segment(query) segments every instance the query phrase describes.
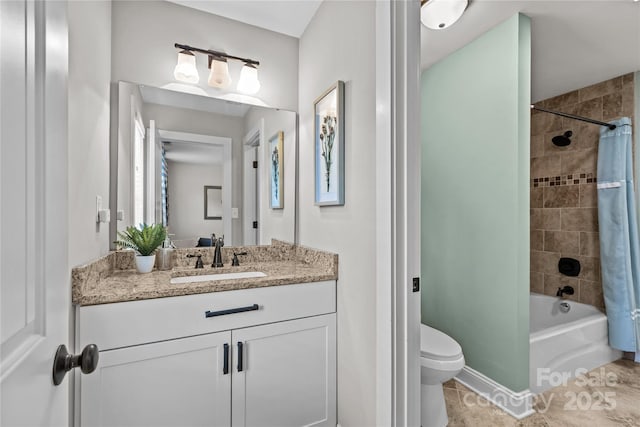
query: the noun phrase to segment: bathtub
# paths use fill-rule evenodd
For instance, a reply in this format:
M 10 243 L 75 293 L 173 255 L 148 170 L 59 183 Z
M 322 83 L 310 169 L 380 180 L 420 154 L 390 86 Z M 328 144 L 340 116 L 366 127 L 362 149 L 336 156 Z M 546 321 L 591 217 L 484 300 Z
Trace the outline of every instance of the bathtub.
M 622 356 L 621 352 L 608 347 L 608 335 L 607 316 L 592 306 L 539 294 L 530 293 L 530 392 L 537 394 L 556 386 L 565 384 L 570 378 L 618 359 Z M 559 309 L 562 301 L 570 303 L 570 312 L 564 313 Z

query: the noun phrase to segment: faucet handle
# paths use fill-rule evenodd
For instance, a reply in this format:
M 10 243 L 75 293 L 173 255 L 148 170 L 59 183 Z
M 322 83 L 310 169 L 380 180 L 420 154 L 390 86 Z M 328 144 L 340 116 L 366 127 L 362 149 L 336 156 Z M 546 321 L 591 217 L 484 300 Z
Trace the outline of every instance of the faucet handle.
M 189 258 L 197 257 L 195 268 L 198 269 L 205 267 L 203 266 L 202 255 L 198 254 L 187 254 L 186 257 Z

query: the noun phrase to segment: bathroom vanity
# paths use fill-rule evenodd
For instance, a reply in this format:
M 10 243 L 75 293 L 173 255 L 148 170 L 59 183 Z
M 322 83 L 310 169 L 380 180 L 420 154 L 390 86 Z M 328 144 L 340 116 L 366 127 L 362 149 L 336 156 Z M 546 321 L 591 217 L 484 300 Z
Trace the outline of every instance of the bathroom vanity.
M 92 264 L 74 269 L 73 279 L 76 308 L 76 349 L 80 350 L 89 344 L 96 344 L 100 350 L 98 368 L 90 375 L 76 375 L 76 419 L 81 426 L 173 426 L 177 425 L 254 426 L 336 426 L 336 298 L 337 256 L 292 245 L 277 245 L 240 248 L 249 253 L 240 267 L 231 267 L 232 249 L 224 250 L 225 268 L 195 269 L 187 265 L 186 250 L 176 252 L 178 268 L 141 275 L 128 269 L 132 257 L 130 253 L 115 252 Z M 243 272 L 265 272 L 265 277 L 215 280 L 171 284 L 171 278 Z M 209 251 L 202 249 L 203 259 L 207 266 Z

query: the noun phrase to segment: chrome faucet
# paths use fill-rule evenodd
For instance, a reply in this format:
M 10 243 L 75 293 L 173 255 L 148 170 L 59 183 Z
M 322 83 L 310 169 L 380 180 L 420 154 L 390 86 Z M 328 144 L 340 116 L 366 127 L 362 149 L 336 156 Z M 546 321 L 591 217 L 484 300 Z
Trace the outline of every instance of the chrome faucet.
M 216 239 L 215 234 L 213 234 L 212 237 L 212 244 L 215 245 L 215 249 L 214 253 L 213 262 L 211 266 L 215 268 L 219 267 L 223 267 L 222 257 L 221 254 L 221 249 L 224 245 L 224 235 L 221 237 Z

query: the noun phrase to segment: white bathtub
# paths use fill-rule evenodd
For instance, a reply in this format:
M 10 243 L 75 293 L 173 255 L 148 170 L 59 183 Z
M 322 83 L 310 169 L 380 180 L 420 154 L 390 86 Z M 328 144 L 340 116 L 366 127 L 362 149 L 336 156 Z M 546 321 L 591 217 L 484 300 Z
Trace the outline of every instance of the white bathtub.
M 621 352 L 608 347 L 607 316 L 592 306 L 565 300 L 571 307 L 568 313 L 561 312 L 559 306 L 562 301 L 558 298 L 532 293 L 530 299 L 530 391 L 537 394 L 556 386 L 563 384 L 578 373 L 593 369 L 618 359 L 622 356 Z

